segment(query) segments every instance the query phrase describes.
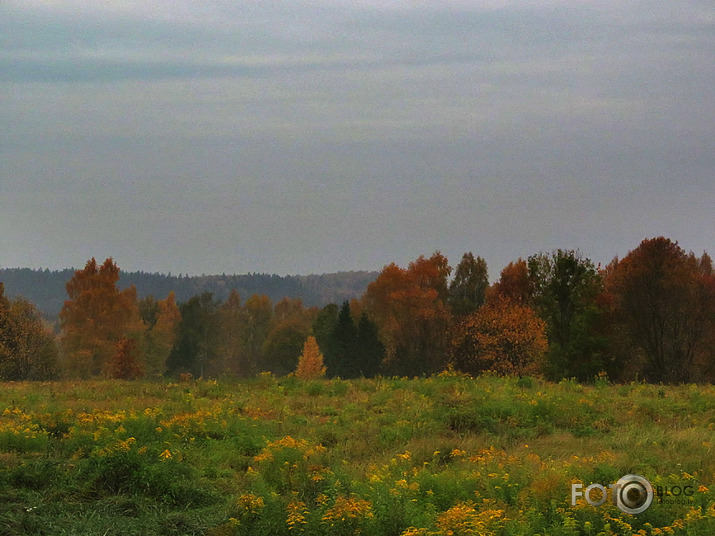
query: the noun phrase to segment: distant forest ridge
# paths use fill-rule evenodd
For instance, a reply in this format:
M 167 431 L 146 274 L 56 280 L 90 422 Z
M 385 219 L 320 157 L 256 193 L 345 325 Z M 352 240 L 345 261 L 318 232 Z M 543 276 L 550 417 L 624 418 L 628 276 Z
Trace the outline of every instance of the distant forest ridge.
M 282 276 L 266 274 L 178 276 L 155 273 L 121 271 L 119 285 L 122 290 L 134 284 L 139 300 L 151 294 L 158 299 L 164 299 L 171 291 L 175 292 L 177 302 L 182 302 L 205 292 L 211 292 L 219 301 L 225 301 L 233 288 L 238 292 L 242 301 L 255 294 L 268 296 L 274 303 L 285 297 L 301 299 L 305 306 L 322 306 L 362 296 L 370 282 L 377 278 L 379 272 L 355 271 L 302 276 Z M 75 269 L 66 269 L 53 271 L 24 268 L 0 268 L 0 282 L 4 283 L 6 296 L 10 298 L 21 296 L 33 303 L 50 321 L 56 319 L 67 297 L 65 285 L 74 275 Z

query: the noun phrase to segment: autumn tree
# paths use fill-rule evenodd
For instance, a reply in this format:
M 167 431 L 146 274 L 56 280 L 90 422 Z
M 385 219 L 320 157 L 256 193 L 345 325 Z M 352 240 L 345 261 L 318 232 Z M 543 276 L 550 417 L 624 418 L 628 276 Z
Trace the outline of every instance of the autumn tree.
M 627 352 L 629 361 L 637 361 L 642 377 L 655 382 L 677 383 L 706 378 L 712 371 L 715 355 L 712 343 L 715 326 L 715 286 L 712 263 L 707 255 L 699 258 L 692 253 L 687 253 L 675 242 L 663 237 L 645 240 L 624 258 L 613 263 L 606 272 L 606 291 L 614 321 L 613 327 L 623 326 L 623 338 L 618 339 L 623 347 L 611 349 L 617 353 Z
M 408 271 L 421 288 L 425 288 L 434 289 L 437 293 L 437 297 L 441 302 L 446 304 L 449 298 L 449 291 L 448 280 L 452 270 L 447 258 L 438 251 L 435 251 L 429 259 L 422 256 L 408 265 Z
M 247 369 L 252 371 L 259 367 L 263 362 L 263 349 L 269 334 L 274 324 L 273 311 L 273 306 L 270 299 L 264 295 L 252 295 L 246 302 L 243 307 L 243 323 L 241 333 L 241 338 L 243 345 L 243 357 L 245 360 Z M 301 340 L 305 340 L 304 336 Z
M 546 335 L 546 325 L 530 307 L 501 297 L 496 301 L 483 306 L 475 313 L 463 317 L 455 328 L 450 350 L 450 363 L 458 370 L 475 375 L 488 371 L 504 375 L 521 375 L 538 373 L 548 346 Z
M 451 270 L 445 257 L 437 252 L 428 259 L 421 256 L 404 269 L 393 263 L 385 267 L 375 281 L 369 285 L 363 299 L 364 308 L 370 318 L 378 327 L 380 338 L 385 347 L 385 358 L 383 363 L 386 372 L 394 374 L 415 375 L 430 374 L 443 369 L 448 339 L 450 316 L 447 300 L 449 295 L 447 279 Z
M 279 323 L 291 320 L 300 319 L 304 316 L 304 308 L 301 300 L 284 297 L 274 305 L 274 320 Z
M 450 284 L 448 302 L 454 315 L 463 315 L 472 313 L 482 306 L 485 300 L 485 294 L 489 285 L 487 265 L 485 260 L 480 257 L 474 258 L 473 253 L 469 252 L 463 255 L 462 259 L 456 268 L 454 278 Z
M 143 374 L 143 368 L 140 363 L 140 357 L 135 339 L 124 337 L 117 342 L 115 354 L 110 360 L 108 364 L 108 373 L 109 377 L 114 379 L 133 380 L 140 378 Z
M 0 381 L 45 380 L 56 378 L 58 372 L 57 368 L 58 352 L 53 335 L 43 320 L 38 310 L 29 302 L 22 298 L 17 298 L 11 301 L 4 296 L 4 286 L 0 282 Z
M 142 314 L 145 325 L 145 334 L 141 345 L 144 356 L 145 375 L 149 378 L 156 378 L 161 376 L 166 372 L 167 360 L 177 338 L 181 315 L 175 300 L 175 292 L 170 292 L 166 299 L 157 301 L 152 296 L 150 300 L 141 300 L 140 305 L 140 312 L 152 311 L 150 316 Z M 146 306 L 151 303 L 151 307 Z
M 100 267 L 93 257 L 82 270 L 78 270 L 66 285 L 69 298 L 65 303 L 60 314 L 61 336 L 61 343 L 67 368 L 71 374 L 85 376 L 105 373 L 108 362 L 114 354 L 117 342 L 124 337 L 141 337 L 143 327 L 138 310 L 136 290 L 133 286 L 120 291 L 117 284 L 119 280 L 119 269 L 112 259 L 108 258 Z
M 138 301 L 138 308 L 140 317 L 146 328 L 149 330 L 153 329 L 158 319 L 159 311 L 159 304 L 153 295 L 148 295 Z
M 310 335 L 304 343 L 302 354 L 300 355 L 295 373 L 296 377 L 302 380 L 318 379 L 324 376 L 326 372 L 326 368 L 323 364 L 323 356 L 314 337 Z
M 520 258 L 515 262 L 511 262 L 501 271 L 499 280 L 486 291 L 486 302 L 492 302 L 496 301 L 500 298 L 505 298 L 517 303 L 521 303 L 527 305 L 531 305 L 531 285 L 529 277 L 529 269 L 526 261 Z

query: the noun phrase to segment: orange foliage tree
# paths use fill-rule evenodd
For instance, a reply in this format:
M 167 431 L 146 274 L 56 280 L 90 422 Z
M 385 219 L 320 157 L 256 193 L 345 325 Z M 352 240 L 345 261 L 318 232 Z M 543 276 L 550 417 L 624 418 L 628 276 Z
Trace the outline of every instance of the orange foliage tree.
M 477 374 L 488 371 L 506 375 L 515 374 L 534 374 L 538 372 L 548 347 L 545 324 L 532 309 L 527 306 L 503 298 L 480 308 L 476 313 L 466 317 L 456 326 L 451 344 L 450 360 L 455 369 L 472 374 Z
M 42 380 L 53 379 L 57 374 L 57 347 L 51 330 L 44 322 L 39 311 L 29 302 L 22 298 L 17 298 L 11 301 L 4 296 L 4 285 L 0 281 L 0 381 Z
M 133 339 L 124 337 L 116 343 L 116 352 L 109 362 L 107 368 L 108 377 L 115 379 L 133 380 L 142 377 L 143 373 L 142 367 L 139 361 L 139 356 L 136 341 Z
M 715 366 L 715 279 L 712 262 L 706 254 L 699 258 L 692 253 L 686 253 L 677 243 L 663 237 L 645 240 L 624 258 L 608 267 L 605 276 L 605 302 L 610 309 L 612 350 L 623 363 L 650 381 L 672 383 L 712 378 Z
M 369 317 L 378 327 L 381 340 L 385 347 L 386 356 L 383 362 L 384 371 L 393 374 L 416 375 L 435 373 L 443 368 L 448 341 L 447 335 L 451 317 L 447 301 L 449 294 L 447 279 L 451 270 L 445 257 L 437 252 L 428 259 L 421 256 L 404 269 L 393 263 L 385 267 L 375 281 L 369 285 L 363 299 L 363 305 Z
M 60 314 L 61 334 L 61 343 L 66 366 L 70 374 L 83 376 L 96 375 L 107 372 L 106 368 L 110 360 L 114 355 L 117 342 L 125 336 L 140 337 L 143 330 L 137 303 L 136 290 L 133 286 L 121 292 L 117 285 L 119 278 L 119 269 L 110 257 L 100 267 L 93 257 L 82 270 L 78 270 L 66 285 L 69 298 L 65 303 Z
M 314 337 L 310 336 L 305 342 L 301 356 L 300 356 L 295 374 L 298 378 L 303 380 L 316 379 L 323 377 L 326 372 L 326 368 L 323 363 L 323 356 Z
M 500 279 L 487 290 L 486 297 L 487 302 L 492 302 L 501 297 L 518 303 L 529 304 L 531 295 L 530 286 L 529 271 L 527 262 L 520 258 L 515 262 L 511 262 L 500 272 Z

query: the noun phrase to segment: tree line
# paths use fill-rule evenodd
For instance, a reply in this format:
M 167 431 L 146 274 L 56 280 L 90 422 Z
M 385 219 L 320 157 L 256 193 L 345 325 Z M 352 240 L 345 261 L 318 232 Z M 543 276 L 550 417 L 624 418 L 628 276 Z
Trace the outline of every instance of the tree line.
M 286 296 L 300 298 L 307 306 L 323 306 L 331 302 L 340 303 L 344 300 L 362 295 L 368 284 L 376 278 L 378 272 L 356 271 L 306 275 L 281 275 L 256 273 L 226 275 L 178 275 L 142 272 L 130 272 L 121 270 L 118 285 L 122 290 L 134 285 L 137 289 L 138 299 L 148 296 L 166 296 L 173 291 L 177 301 L 183 302 L 204 292 L 211 292 L 217 300 L 226 301 L 231 290 L 236 290 L 240 295 L 248 297 L 254 294 L 265 295 L 275 302 Z M 49 321 L 56 320 L 67 297 L 65 285 L 74 274 L 75 268 L 59 270 L 20 268 L 0 268 L 0 278 L 11 296 L 22 296 L 33 303 Z
M 438 373 L 448 368 L 471 374 L 542 375 L 549 379 L 573 378 L 587 382 L 604 373 L 612 381 L 642 380 L 667 383 L 712 382 L 715 377 L 715 274 L 712 261 L 706 253 L 699 257 L 665 237 L 647 239 L 621 259 L 616 258 L 605 267 L 597 266 L 577 250 L 558 250 L 517 260 L 504 267 L 495 283 L 490 285 L 486 261 L 467 252 L 454 269 L 440 252 L 418 258 L 406 267 L 387 264 L 360 298 L 320 307 L 305 307 L 300 299 L 284 298 L 274 302 L 265 295 L 253 294 L 244 301 L 234 288 L 223 301 L 206 291 L 178 304 L 174 292 L 157 301 L 152 295 L 138 300 L 135 286 L 119 289 L 119 268 L 110 257 L 101 265 L 93 258 L 66 283 L 68 297 L 60 314 L 59 334 L 54 335 L 29 301 L 5 299 L 0 283 L 0 378 L 9 380 L 104 376 L 127 379 L 185 375 L 197 377 L 250 377 L 259 372 L 351 378 L 381 375 L 419 376 Z

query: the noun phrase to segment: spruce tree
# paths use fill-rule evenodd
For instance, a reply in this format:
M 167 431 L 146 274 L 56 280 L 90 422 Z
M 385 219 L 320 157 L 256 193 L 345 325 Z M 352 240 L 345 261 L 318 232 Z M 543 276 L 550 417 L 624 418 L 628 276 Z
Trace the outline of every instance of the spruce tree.
M 331 376 L 338 376 L 342 378 L 352 378 L 360 376 L 357 364 L 358 342 L 358 333 L 353 321 L 349 302 L 345 301 L 342 305 L 338 317 L 337 322 L 331 334 L 331 344 L 333 352 L 331 363 L 334 367 L 331 371 Z
M 376 376 L 380 371 L 381 364 L 385 353 L 385 348 L 379 338 L 376 325 L 369 319 L 366 313 L 363 313 L 358 324 L 357 343 L 357 363 L 358 375 L 368 378 Z

